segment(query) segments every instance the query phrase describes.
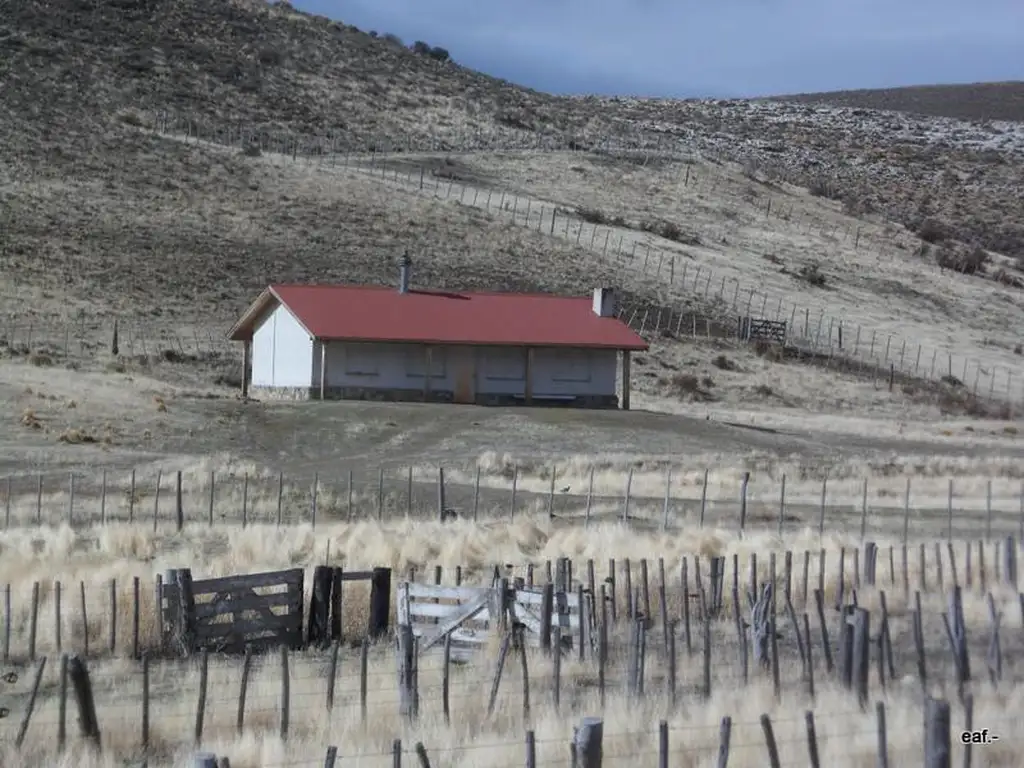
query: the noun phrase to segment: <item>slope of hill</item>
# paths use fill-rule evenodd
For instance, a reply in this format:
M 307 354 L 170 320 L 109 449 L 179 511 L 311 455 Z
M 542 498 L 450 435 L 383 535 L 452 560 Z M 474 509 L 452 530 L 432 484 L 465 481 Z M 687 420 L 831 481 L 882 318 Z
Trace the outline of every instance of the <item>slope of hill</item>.
M 559 98 L 531 91 L 410 50 L 336 22 L 256 0 L 127 1 L 25 0 L 0 17 L 0 133 L 9 159 L 0 169 L 0 218 L 5 279 L 38 310 L 41 291 L 61 296 L 60 311 L 76 306 L 91 315 L 120 301 L 124 311 L 137 294 L 123 288 L 130 277 L 147 292 L 142 305 L 151 313 L 161 288 L 181 294 L 175 270 L 188 263 L 190 276 L 228 275 L 231 284 L 179 297 L 159 311 L 225 315 L 262 281 L 288 241 L 297 243 L 289 270 L 298 275 L 334 274 L 330 244 L 339 242 L 317 221 L 317 196 L 283 177 L 260 176 L 248 158 L 214 156 L 199 146 L 191 150 L 146 133 L 172 118 L 200 128 L 201 135 L 287 136 L 317 143 L 323 149 L 362 151 L 378 146 L 444 149 L 509 145 L 561 148 L 598 143 L 704 157 L 713 164 L 736 160 L 753 177 L 807 186 L 879 226 L 893 218 L 930 239 L 1024 255 L 1024 203 L 1016 193 L 1018 157 L 1024 156 L 1024 128 L 992 131 L 950 120 L 919 120 L 893 114 L 764 102 Z M 472 283 L 557 289 L 522 259 L 504 260 L 501 275 L 487 266 L 435 276 L 454 289 L 473 273 Z M 423 243 L 407 221 L 388 227 L 387 252 Z M 464 238 L 469 221 L 435 232 L 434 249 L 450 238 Z M 373 216 L 350 216 L 359 243 L 370 234 L 359 225 Z M 376 267 L 349 277 L 391 279 Z M 113 298 L 108 302 L 91 288 L 101 278 Z M 203 222 L 178 231 L 187 220 Z
M 806 93 L 778 96 L 773 99 L 780 102 L 830 105 L 859 109 L 905 112 L 924 116 L 943 117 L 972 121 L 1009 121 L 1024 122 L 1024 81 L 1008 82 L 913 86 L 887 89 L 867 89 L 814 93 Z

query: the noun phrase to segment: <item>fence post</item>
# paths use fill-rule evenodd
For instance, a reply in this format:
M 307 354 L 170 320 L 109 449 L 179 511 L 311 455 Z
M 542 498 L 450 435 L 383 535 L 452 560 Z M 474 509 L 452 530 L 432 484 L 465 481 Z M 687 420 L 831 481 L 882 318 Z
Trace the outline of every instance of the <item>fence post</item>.
M 418 707 L 418 693 L 416 685 L 416 651 L 413 632 L 410 624 L 401 624 L 398 629 L 397 638 L 398 674 L 400 698 L 399 703 L 399 714 L 412 720 L 416 715 Z
M 330 618 L 331 600 L 335 569 L 325 565 L 319 565 L 314 568 L 312 594 L 310 600 L 310 607 L 306 641 L 307 647 L 323 649 L 329 645 L 331 635 Z
M 78 655 L 69 658 L 68 674 L 70 682 L 74 692 L 79 712 L 79 721 L 82 735 L 93 742 L 96 747 L 100 748 L 100 735 L 91 683 L 85 663 Z
M 925 702 L 924 745 L 925 758 L 924 762 L 925 768 L 951 768 L 950 705 L 946 700 L 928 697 Z
M 185 657 L 189 656 L 193 651 L 195 642 L 195 606 L 192 588 L 192 578 L 190 569 L 173 569 L 166 572 L 163 584 L 174 584 L 177 589 L 176 601 L 169 632 L 173 645 L 179 654 Z
M 595 717 L 584 717 L 574 732 L 573 744 L 576 756 L 576 765 L 580 768 L 601 768 L 602 762 L 603 720 Z
M 742 536 L 745 526 L 747 511 L 747 494 L 748 484 L 750 476 L 750 472 L 745 472 L 742 479 L 741 486 L 740 513 L 740 526 L 739 524 L 740 535 Z
M 179 533 L 182 531 L 184 524 L 182 478 L 182 471 L 178 470 L 176 474 L 176 528 Z
M 368 634 L 371 639 L 378 639 L 387 634 L 389 624 L 390 608 L 391 577 L 392 573 L 390 568 L 380 567 L 375 567 L 372 572 L 371 580 L 370 607 Z
M 437 486 L 438 498 L 438 513 L 440 522 L 444 522 L 446 518 L 445 485 L 444 471 L 443 467 L 438 467 L 438 474 Z

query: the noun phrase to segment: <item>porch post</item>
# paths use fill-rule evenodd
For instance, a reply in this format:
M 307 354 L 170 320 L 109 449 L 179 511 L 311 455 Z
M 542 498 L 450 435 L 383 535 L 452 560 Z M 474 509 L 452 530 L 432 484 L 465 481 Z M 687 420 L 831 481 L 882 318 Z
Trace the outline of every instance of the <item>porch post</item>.
M 431 388 L 431 378 L 433 358 L 433 348 L 428 345 L 424 347 L 425 361 L 425 370 L 423 390 L 423 398 L 424 402 L 428 402 L 430 398 Z
M 630 410 L 630 389 L 631 365 L 630 350 L 622 350 L 622 390 L 620 404 L 622 410 Z
M 319 393 L 320 400 L 325 400 L 326 385 L 327 381 L 327 357 L 326 353 L 327 347 L 327 342 L 324 340 L 320 340 L 320 370 Z
M 534 348 L 528 347 L 524 350 L 525 356 L 525 366 L 524 399 L 526 404 L 532 404 L 533 400 L 533 379 L 534 357 Z
M 243 398 L 248 397 L 249 389 L 249 384 L 251 365 L 251 340 L 244 340 L 243 345 L 242 374 L 241 377 L 241 393 Z

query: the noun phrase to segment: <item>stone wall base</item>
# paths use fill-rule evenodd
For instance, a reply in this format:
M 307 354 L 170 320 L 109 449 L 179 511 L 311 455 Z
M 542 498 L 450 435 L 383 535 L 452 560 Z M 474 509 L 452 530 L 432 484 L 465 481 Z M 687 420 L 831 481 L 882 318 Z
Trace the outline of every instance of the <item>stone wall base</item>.
M 386 402 L 423 402 L 454 403 L 454 393 L 450 391 L 431 391 L 426 398 L 421 389 L 379 389 L 359 387 L 330 387 L 325 390 L 325 399 L 336 400 L 352 400 Z M 571 398 L 536 399 L 528 405 L 535 407 L 562 407 L 600 409 L 618 409 L 620 399 L 615 395 L 584 395 Z M 320 398 L 319 388 L 307 387 L 283 387 L 251 386 L 249 391 L 250 397 L 261 400 L 280 401 L 315 400 Z M 474 403 L 485 406 L 527 406 L 526 400 L 523 396 L 496 394 L 478 394 Z

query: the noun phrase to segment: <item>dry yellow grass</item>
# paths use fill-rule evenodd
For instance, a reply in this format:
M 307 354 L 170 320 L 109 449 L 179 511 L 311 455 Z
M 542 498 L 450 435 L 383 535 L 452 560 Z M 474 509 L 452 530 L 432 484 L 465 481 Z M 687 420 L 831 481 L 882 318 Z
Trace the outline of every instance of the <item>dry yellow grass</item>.
M 636 580 L 640 558 L 648 558 L 656 581 L 655 559 L 665 559 L 669 617 L 680 617 L 679 569 L 682 557 L 698 553 L 705 565 L 709 556 L 738 554 L 743 575 L 750 553 L 757 553 L 761 580 L 768 578 L 768 551 L 826 549 L 825 594 L 830 605 L 836 598 L 838 548 L 857 546 L 856 539 L 795 530 L 783 539 L 763 531 L 739 540 L 733 532 L 713 529 L 670 534 L 643 533 L 614 523 L 584 529 L 526 516 L 512 523 L 367 522 L 321 526 L 188 527 L 181 535 L 122 525 L 74 531 L 66 527 L 13 530 L 0 536 L 0 582 L 11 583 L 13 614 L 12 655 L 22 678 L 3 693 L 14 714 L 0 724 L 4 765 L 113 766 L 139 754 L 141 667 L 128 659 L 131 631 L 131 577 L 142 577 L 142 647 L 155 646 L 152 578 L 167 568 L 190 565 L 196 578 L 319 564 L 327 558 L 350 569 L 387 564 L 398 576 L 414 568 L 462 566 L 465 583 L 487 583 L 495 563 L 519 566 L 568 555 L 579 564 L 592 557 L 602 578 L 607 558 L 631 559 Z M 531 652 L 528 659 L 532 714 L 524 723 L 519 665 L 508 664 L 495 715 L 486 717 L 486 699 L 495 658 L 486 652 L 453 673 L 451 727 L 442 718 L 437 654 L 424 656 L 420 671 L 421 719 L 415 726 L 400 721 L 391 644 L 385 643 L 370 652 L 366 723 L 360 717 L 357 650 L 343 649 L 333 713 L 325 712 L 327 655 L 313 651 L 294 655 L 291 664 L 291 730 L 287 744 L 279 741 L 280 663 L 273 654 L 260 662 L 249 688 L 245 731 L 239 738 L 233 729 L 241 666 L 237 659 L 214 660 L 211 667 L 204 746 L 243 768 L 318 764 L 328 744 L 339 746 L 343 766 L 389 766 L 392 739 L 401 738 L 406 749 L 422 740 L 436 765 L 466 767 L 522 765 L 525 728 L 536 731 L 539 765 L 562 763 L 574 721 L 599 711 L 593 662 L 565 661 L 559 712 L 553 710 L 550 660 Z M 792 635 L 782 620 L 783 700 L 774 702 L 769 677 L 755 671 L 747 688 L 742 687 L 731 619 L 715 626 L 713 698 L 707 704 L 700 700 L 699 632 L 694 631 L 694 657 L 688 660 L 681 637 L 677 642 L 679 707 L 672 711 L 664 693 L 665 665 L 656 609 L 655 630 L 650 633 L 647 700 L 639 704 L 625 699 L 621 642 L 612 646 L 606 707 L 606 765 L 655 760 L 658 719 L 669 720 L 672 765 L 707 766 L 717 746 L 719 718 L 728 714 L 734 720 L 732 766 L 764 766 L 766 759 L 757 717 L 771 714 L 785 765 L 804 760 L 803 709 L 814 708 L 824 765 L 873 766 L 875 745 L 873 714 L 860 714 L 854 699 L 827 680 L 816 644 L 818 700 L 812 706 L 801 683 Z M 995 557 L 987 557 L 987 583 L 1004 615 L 1004 680 L 997 689 L 986 683 L 977 646 L 985 641 L 986 612 L 975 559 L 973 588 L 964 597 L 975 660 L 975 724 L 1003 736 L 1001 743 L 975 750 L 976 765 L 1010 765 L 1013 730 L 1021 725 L 1019 674 L 1021 618 L 1014 589 L 995 583 Z M 81 650 L 83 629 L 75 592 L 79 580 L 86 583 L 91 665 L 105 747 L 103 757 L 87 757 L 76 737 L 70 754 L 58 758 L 53 737 L 57 714 L 57 668 L 53 626 L 55 581 L 62 583 L 64 651 Z M 872 669 L 872 695 L 886 701 L 891 765 L 919 762 L 921 738 L 920 697 L 907 633 L 909 601 L 897 577 L 893 587 L 879 556 L 879 585 L 886 587 L 897 658 L 897 678 L 883 694 Z M 154 663 L 151 682 L 153 766 L 187 765 L 199 692 L 195 664 Z M 40 582 L 38 653 L 50 657 L 23 754 L 14 753 L 10 745 L 23 710 L 31 674 L 24 665 L 32 584 Z M 944 603 L 929 563 L 925 595 L 931 692 L 949 695 L 950 663 L 936 621 Z M 355 585 L 346 593 L 344 630 L 347 638 L 358 640 L 366 626 L 365 589 Z M 119 583 L 116 653 L 105 648 L 110 628 L 108 580 Z M 865 586 L 857 593 L 861 605 L 878 613 L 878 592 Z M 911 556 L 908 571 L 912 590 L 920 586 L 917 559 Z M 846 556 L 845 579 L 853 585 L 853 557 Z M 806 610 L 797 585 L 793 596 L 798 613 Z M 962 545 L 957 542 L 960 579 L 964 580 Z M 817 579 L 817 553 L 811 564 L 812 585 Z M 943 581 L 951 583 L 948 562 Z

